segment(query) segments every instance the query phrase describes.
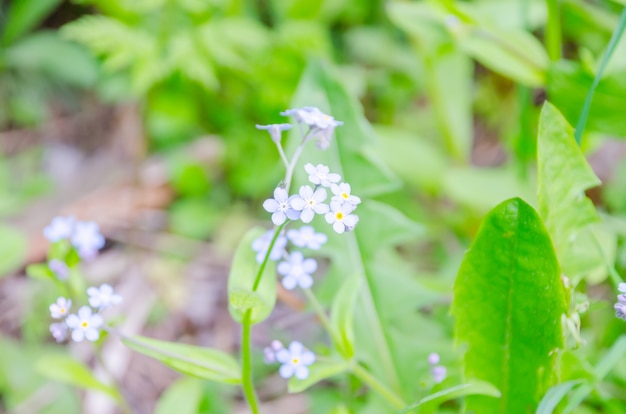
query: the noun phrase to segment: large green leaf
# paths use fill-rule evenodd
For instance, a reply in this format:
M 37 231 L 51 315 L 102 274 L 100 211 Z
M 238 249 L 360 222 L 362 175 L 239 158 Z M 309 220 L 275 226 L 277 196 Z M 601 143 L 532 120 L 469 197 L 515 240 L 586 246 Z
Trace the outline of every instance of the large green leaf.
M 478 396 L 467 397 L 468 409 L 480 414 L 499 413 L 523 413 L 534 412 L 541 396 L 550 385 L 556 349 L 563 346 L 561 316 L 566 310 L 565 295 L 555 254 L 548 234 L 539 216 L 530 205 L 517 197 L 506 201 L 495 207 L 486 217 L 473 244 L 464 259 L 455 282 L 452 312 L 456 319 L 455 333 L 458 343 L 468 345 L 464 360 L 464 371 L 468 379 L 479 379 L 492 383 L 503 393 L 500 399 Z
M 245 234 L 236 251 L 231 267 L 228 284 L 229 304 L 229 310 L 232 318 L 241 323 L 246 312 L 251 309 L 252 311 L 250 320 L 252 324 L 259 323 L 269 316 L 275 305 L 277 288 L 276 263 L 268 259 L 257 290 L 253 291 L 254 282 L 261 266 L 256 260 L 256 254 L 251 247 L 254 240 L 263 235 L 264 230 L 256 226 Z
M 122 339 L 125 345 L 138 352 L 158 360 L 176 370 L 190 376 L 230 384 L 237 384 L 241 381 L 239 364 L 231 355 L 218 350 L 185 344 L 164 341 L 138 336 L 126 337 Z
M 554 106 L 546 102 L 542 110 L 539 125 L 538 148 L 538 197 L 539 211 L 551 236 L 563 274 L 573 277 L 585 274 L 604 262 L 596 237 L 589 225 L 600 220 L 592 203 L 585 195 L 585 190 L 601 183 L 595 175 L 575 141 L 573 129 Z
M 36 26 L 61 3 L 61 0 L 13 0 L 7 16 L 0 16 L 0 23 L 5 23 L 0 30 L 0 40 L 3 45 L 9 45 L 17 39 L 25 34 Z

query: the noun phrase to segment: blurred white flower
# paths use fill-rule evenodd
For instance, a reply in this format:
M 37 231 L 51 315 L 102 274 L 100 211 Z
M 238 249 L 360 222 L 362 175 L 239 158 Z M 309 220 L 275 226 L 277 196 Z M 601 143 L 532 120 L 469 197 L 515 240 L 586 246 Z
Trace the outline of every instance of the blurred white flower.
M 93 314 L 92 309 L 86 306 L 84 306 L 79 309 L 77 314 L 70 314 L 66 320 L 67 325 L 72 331 L 71 337 L 76 342 L 80 342 L 86 338 L 88 341 L 95 341 L 99 339 L 100 335 L 100 331 L 99 329 L 103 323 L 102 317 L 98 314 Z

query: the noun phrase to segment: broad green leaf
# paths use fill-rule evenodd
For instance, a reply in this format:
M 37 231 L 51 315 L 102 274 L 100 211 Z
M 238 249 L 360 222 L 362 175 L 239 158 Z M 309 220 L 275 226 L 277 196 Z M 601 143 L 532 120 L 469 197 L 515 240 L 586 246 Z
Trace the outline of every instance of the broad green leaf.
M 568 392 L 576 386 L 584 382 L 583 380 L 571 380 L 557 385 L 552 387 L 544 396 L 538 408 L 537 409 L 536 414 L 552 414 L 559 403 Z
M 191 376 L 229 384 L 239 384 L 241 381 L 239 363 L 230 355 L 218 350 L 179 343 L 167 342 L 139 336 L 127 337 L 122 339 L 125 345 L 138 352 L 158 360 L 170 367 L 184 374 Z
M 178 380 L 170 386 L 166 390 L 159 399 L 154 410 L 154 414 L 169 414 L 173 413 L 180 414 L 195 414 L 199 412 L 199 406 L 203 396 L 203 385 L 198 379 L 184 377 Z
M 585 195 L 585 190 L 601 184 L 575 142 L 572 128 L 554 106 L 546 102 L 542 110 L 539 125 L 538 148 L 538 201 L 540 213 L 551 236 L 563 273 L 571 278 L 582 275 L 590 269 L 604 262 L 599 249 L 580 249 L 581 244 L 590 245 L 598 245 L 589 225 L 600 220 L 592 203 Z
M 37 361 L 36 366 L 37 371 L 42 375 L 50 379 L 85 389 L 90 389 L 100 391 L 119 401 L 120 398 L 117 391 L 114 387 L 104 384 L 95 377 L 87 366 L 68 355 L 56 354 L 58 355 L 47 355 L 43 356 Z
M 348 371 L 351 366 L 349 361 L 317 361 L 309 367 L 309 374 L 307 378 L 302 380 L 295 377 L 295 376 L 290 379 L 288 385 L 288 389 L 290 393 L 294 393 L 301 392 L 323 380 L 343 373 Z
M 337 293 L 333 302 L 331 313 L 331 321 L 333 326 L 338 334 L 340 342 L 335 344 L 338 350 L 344 358 L 348 359 L 354 356 L 354 334 L 353 323 L 354 309 L 363 280 L 363 278 L 355 275 L 346 279 Z
M 0 38 L 3 45 L 8 45 L 34 28 L 54 10 L 61 2 L 61 0 L 14 0 L 10 3 L 10 7 L 7 16 L 0 16 L 0 22 L 5 22 L 4 28 L 0 29 Z
M 535 411 L 541 395 L 549 388 L 555 359 L 555 350 L 563 346 L 561 316 L 567 309 L 564 291 L 555 254 L 548 234 L 539 216 L 530 205 L 517 197 L 506 201 L 495 207 L 484 220 L 474 242 L 464 258 L 455 283 L 452 312 L 456 319 L 455 336 L 461 346 L 468 345 L 464 360 L 465 378 L 487 381 L 503 392 L 500 399 L 471 396 L 467 398 L 467 408 L 477 413 L 525 413 Z
M 404 414 L 415 413 L 424 414 L 435 413 L 437 408 L 444 402 L 470 395 L 483 395 L 498 398 L 502 395 L 499 390 L 491 384 L 483 381 L 475 381 L 470 384 L 464 384 L 452 387 L 435 393 L 423 398 L 418 402 L 407 407 L 398 414 Z
M 247 310 L 252 309 L 251 320 L 252 324 L 259 323 L 269 316 L 275 306 L 277 286 L 276 266 L 275 262 L 268 260 L 264 270 L 257 290 L 253 291 L 254 282 L 261 266 L 256 260 L 256 252 L 252 250 L 252 242 L 264 234 L 264 230 L 257 227 L 250 230 L 245 234 L 236 251 L 232 263 L 228 281 L 229 309 L 231 316 L 237 321 L 241 323 Z
M 0 225 L 0 278 L 8 275 L 12 272 L 18 269 L 23 265 L 26 258 L 27 248 L 27 240 L 24 234 L 12 228 Z

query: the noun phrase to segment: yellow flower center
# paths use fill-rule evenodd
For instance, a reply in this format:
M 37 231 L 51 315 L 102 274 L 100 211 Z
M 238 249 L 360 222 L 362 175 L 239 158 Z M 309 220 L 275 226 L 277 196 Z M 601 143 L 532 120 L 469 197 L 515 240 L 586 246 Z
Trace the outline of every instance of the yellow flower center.
M 88 327 L 88 323 L 87 321 L 83 321 L 81 324 L 81 325 L 83 328 L 87 328 Z
M 292 358 L 292 362 L 294 365 L 299 363 L 299 359 L 297 357 L 293 357 L 295 358 Z
M 61 307 L 59 311 L 60 313 L 64 314 L 66 311 L 67 310 L 63 307 Z
M 348 194 L 344 192 L 344 193 L 341 194 L 341 195 L 344 199 L 348 199 L 349 198 L 349 194 Z
M 337 212 L 336 215 L 335 214 L 337 220 L 342 220 L 343 218 L 343 213 L 341 212 Z

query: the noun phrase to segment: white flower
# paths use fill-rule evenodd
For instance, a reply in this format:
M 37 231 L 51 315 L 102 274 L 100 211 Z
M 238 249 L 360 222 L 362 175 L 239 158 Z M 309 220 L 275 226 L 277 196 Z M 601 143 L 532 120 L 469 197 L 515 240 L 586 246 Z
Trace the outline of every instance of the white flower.
M 326 189 L 320 188 L 314 191 L 312 187 L 307 185 L 305 185 L 300 187 L 299 194 L 292 197 L 291 202 L 292 208 L 298 211 L 301 211 L 300 219 L 305 223 L 309 223 L 313 218 L 315 214 L 326 214 L 329 210 L 329 206 L 323 203 L 327 196 Z
M 252 249 L 257 252 L 256 259 L 258 263 L 262 263 L 264 259 L 274 234 L 274 230 L 269 230 L 258 238 L 252 242 Z M 283 253 L 287 244 L 287 240 L 285 236 L 279 235 L 275 242 L 271 252 L 268 259 L 276 261 L 283 257 Z
M 100 232 L 98 224 L 95 222 L 91 221 L 89 222 L 77 222 L 75 226 L 73 234 L 71 238 L 72 245 L 76 248 L 79 254 L 82 258 L 87 260 L 93 258 L 104 245 L 106 241 Z
M 339 185 L 335 184 L 331 184 L 330 188 L 333 194 L 331 201 L 343 203 L 348 203 L 355 206 L 359 204 L 362 200 L 357 196 L 351 195 L 351 188 L 350 184 L 346 183 L 340 183 Z
M 351 231 L 358 222 L 358 216 L 351 214 L 355 208 L 353 205 L 346 203 L 331 202 L 331 211 L 325 215 L 325 219 L 329 224 L 333 224 L 334 231 L 340 234 L 346 231 Z
M 625 293 L 626 293 L 626 283 L 619 283 L 618 286 L 618 291 Z
M 302 123 L 306 124 L 310 126 L 314 124 L 315 120 L 313 117 L 314 112 L 320 110 L 316 108 L 309 106 L 304 106 L 306 107 L 290 109 L 279 113 L 283 116 L 293 116 L 298 123 Z
M 316 185 L 320 185 L 324 187 L 330 187 L 331 184 L 339 182 L 341 180 L 341 176 L 338 174 L 329 172 L 329 167 L 322 164 L 318 164 L 317 166 L 313 166 L 311 163 L 307 163 L 304 167 L 306 172 L 309 174 L 309 181 Z
M 265 347 L 264 350 L 264 360 L 266 364 L 270 364 L 276 362 L 276 353 L 284 348 L 283 343 L 277 340 L 273 340 L 271 343 L 270 347 Z
M 429 354 L 428 358 L 428 362 L 433 365 L 435 365 L 439 363 L 440 359 L 440 357 L 438 353 L 432 352 L 434 353 Z
M 68 276 L 69 269 L 65 262 L 58 259 L 53 259 L 48 262 L 48 266 L 50 270 L 54 273 L 59 280 L 67 280 Z
M 302 226 L 299 230 L 293 229 L 288 230 L 286 235 L 289 239 L 295 246 L 303 248 L 307 248 L 315 250 L 319 249 L 327 240 L 327 235 L 323 233 L 315 233 L 314 228 L 310 226 Z
M 51 314 L 52 318 L 58 319 L 66 317 L 69 312 L 71 308 L 72 303 L 71 299 L 67 299 L 63 297 L 58 297 L 55 303 L 50 305 L 49 307 Z
M 50 225 L 46 226 L 43 231 L 44 235 L 48 240 L 52 242 L 56 242 L 60 240 L 70 238 L 73 232 L 76 221 L 73 217 L 66 217 L 58 216 L 53 218 Z
M 289 378 L 295 375 L 299 379 L 306 379 L 309 374 L 308 366 L 315 362 L 315 354 L 305 348 L 300 342 L 294 341 L 290 344 L 288 349 L 283 348 L 276 353 L 276 359 L 283 364 L 280 368 L 279 373 L 282 378 Z
M 99 339 L 100 335 L 99 329 L 103 323 L 102 317 L 98 314 L 92 314 L 91 308 L 84 306 L 79 309 L 77 316 L 76 314 L 70 314 L 66 320 L 67 325 L 72 331 L 71 337 L 76 342 L 80 342 L 85 338 L 90 341 L 95 341 Z
M 90 287 L 87 289 L 87 293 L 89 296 L 89 302 L 92 307 L 101 310 L 103 310 L 113 305 L 121 303 L 123 299 L 120 295 L 116 294 L 111 286 L 107 284 L 103 284 L 98 288 L 94 287 Z
M 59 323 L 52 323 L 49 328 L 50 332 L 54 338 L 57 342 L 61 342 L 65 340 L 67 337 L 68 331 L 68 327 L 66 323 L 65 322 L 61 322 Z
M 442 382 L 446 377 L 447 371 L 445 367 L 443 366 L 438 366 L 440 365 L 436 366 L 431 369 L 431 373 L 435 382 L 437 384 Z
M 314 259 L 308 258 L 305 260 L 301 252 L 297 251 L 290 254 L 288 260 L 279 263 L 277 267 L 277 272 L 284 276 L 282 282 L 283 285 L 286 289 L 291 290 L 298 286 L 302 288 L 310 288 L 313 283 L 313 279 L 311 275 L 317 268 L 317 263 Z
M 282 134 L 282 131 L 290 129 L 294 126 L 290 124 L 282 123 L 283 124 L 256 125 L 256 128 L 260 130 L 264 130 L 268 131 L 272 139 L 276 143 L 280 143 Z
M 264 209 L 272 214 L 272 222 L 276 225 L 282 225 L 286 220 L 288 218 L 292 220 L 297 220 L 301 214 L 293 209 L 290 204 L 290 199 L 287 192 L 284 188 L 278 187 L 274 191 L 274 198 L 265 200 L 263 204 Z

